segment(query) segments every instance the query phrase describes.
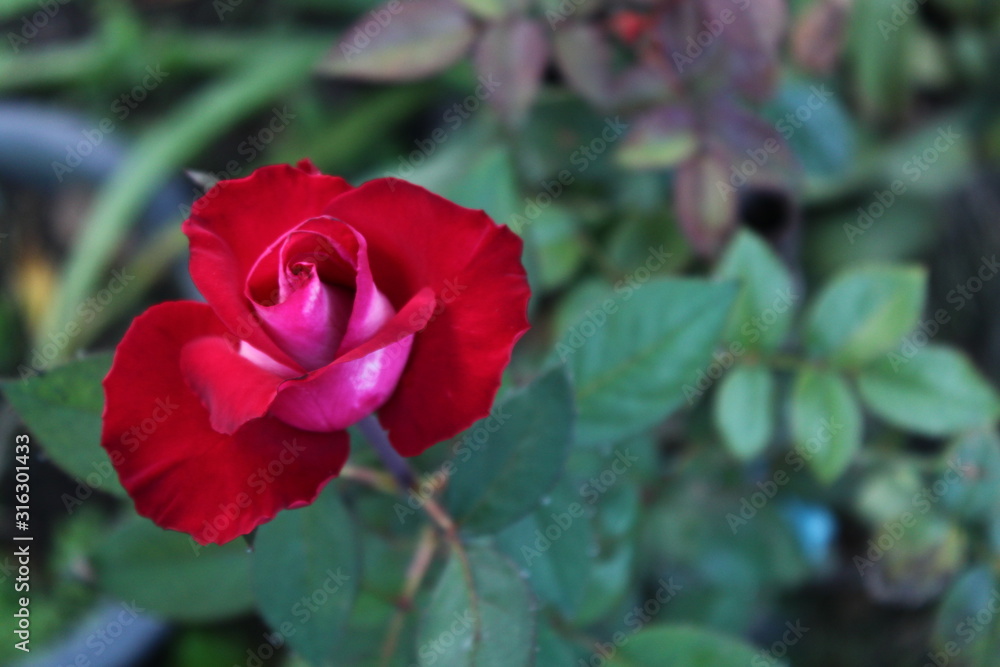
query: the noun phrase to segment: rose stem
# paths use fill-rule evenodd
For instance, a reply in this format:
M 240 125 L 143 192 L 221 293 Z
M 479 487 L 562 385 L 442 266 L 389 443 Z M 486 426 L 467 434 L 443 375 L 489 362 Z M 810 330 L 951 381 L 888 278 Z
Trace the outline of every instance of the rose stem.
M 360 421 L 358 425 L 366 439 L 379 456 L 386 468 L 395 478 L 404 491 L 414 488 L 416 484 L 415 476 L 406 461 L 395 450 L 390 443 L 385 431 L 378 422 L 374 415 L 369 415 Z
M 369 415 L 357 423 L 365 437 L 380 457 L 383 463 L 399 484 L 400 490 L 404 492 L 416 488 L 417 483 L 415 475 L 403 457 L 396 452 L 389 441 L 386 433 L 373 415 Z M 457 529 L 447 512 L 432 498 L 425 498 L 423 502 L 425 511 L 443 531 L 448 541 L 454 545 L 458 544 Z
M 412 610 L 414 599 L 433 559 L 437 546 L 436 535 L 431 527 L 427 526 L 422 532 L 417 548 L 408 567 L 403 591 L 397 601 L 397 608 L 390 623 L 383 646 L 381 665 L 388 665 L 397 648 L 399 639 L 405 620 L 406 614 Z

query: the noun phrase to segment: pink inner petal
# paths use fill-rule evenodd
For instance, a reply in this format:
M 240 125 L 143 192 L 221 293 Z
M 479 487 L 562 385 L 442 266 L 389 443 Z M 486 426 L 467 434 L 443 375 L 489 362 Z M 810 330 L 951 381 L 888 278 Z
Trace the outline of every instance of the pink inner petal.
M 290 425 L 309 431 L 329 431 L 345 429 L 375 411 L 391 396 L 406 364 L 413 341 L 412 334 L 387 347 L 375 351 L 359 359 L 331 367 L 314 381 L 302 384 L 292 383 L 285 385 L 271 405 L 270 414 Z
M 283 277 L 281 302 L 273 306 L 255 304 L 255 308 L 271 338 L 294 359 L 306 369 L 320 368 L 333 360 L 344 336 L 355 296 L 349 289 L 324 284 L 312 265 L 298 265 L 299 271 Z
M 290 424 L 309 431 L 333 431 L 343 429 L 378 409 L 392 395 L 409 358 L 415 334 L 429 321 L 426 312 L 435 305 L 432 292 L 423 289 L 398 312 L 375 284 L 369 264 L 366 240 L 349 225 L 325 216 L 306 221 L 271 245 L 256 262 L 248 277 L 244 293 L 259 316 L 261 326 L 278 348 L 309 372 L 306 376 L 253 345 L 242 343 L 233 355 L 277 380 L 279 385 L 260 397 L 247 417 L 260 413 L 261 401 L 272 399 L 266 413 Z M 246 411 L 234 416 L 212 404 L 215 395 L 204 397 L 211 411 L 219 411 L 218 423 L 230 429 Z M 214 395 L 209 382 L 204 389 Z
M 319 431 L 345 428 L 380 408 L 395 390 L 409 357 L 415 334 L 427 325 L 436 303 L 433 291 L 425 288 L 419 292 L 369 340 L 340 357 L 333 364 L 311 373 L 307 377 L 292 379 L 282 384 L 271 408 L 271 414 L 291 425 L 307 430 Z
M 391 303 L 376 287 L 368 261 L 366 241 L 353 228 L 337 220 L 323 216 L 308 220 L 271 245 L 254 266 L 248 279 L 246 293 L 270 338 L 294 360 L 308 370 L 319 369 L 374 336 L 395 313 Z

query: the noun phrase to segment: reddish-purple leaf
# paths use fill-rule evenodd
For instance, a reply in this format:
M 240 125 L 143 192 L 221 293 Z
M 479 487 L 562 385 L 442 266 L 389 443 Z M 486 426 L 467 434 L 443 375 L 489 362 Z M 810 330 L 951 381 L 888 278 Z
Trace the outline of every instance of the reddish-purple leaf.
M 451 0 L 393 0 L 366 14 L 352 26 L 318 66 L 318 72 L 329 75 L 380 81 L 398 81 L 419 79 L 441 71 L 458 60 L 468 50 L 476 35 L 473 21 L 464 8 Z
M 793 152 L 778 126 L 752 113 L 729 98 L 721 98 L 713 104 L 708 112 L 709 126 L 713 135 L 732 155 L 734 168 L 745 178 L 735 177 L 739 181 L 745 180 L 752 184 L 776 186 L 786 185 L 794 181 L 801 170 Z M 794 126 L 788 125 L 788 130 L 794 130 Z
M 665 77 L 662 67 L 647 63 L 639 63 L 622 72 L 615 82 L 613 90 L 613 99 L 618 106 L 646 108 L 657 104 L 666 103 L 677 98 L 677 85 L 678 79 L 674 76 Z
M 555 59 L 571 88 L 593 104 L 603 107 L 608 106 L 612 99 L 612 51 L 603 32 L 593 25 L 580 23 L 573 23 L 559 28 L 555 33 Z
M 787 0 L 703 0 L 703 26 L 737 48 L 746 51 L 760 50 L 770 55 L 776 53 L 786 29 L 787 19 Z
M 757 101 L 763 101 L 770 97 L 777 80 L 779 64 L 779 48 L 787 26 L 787 0 L 741 0 L 735 3 L 730 0 L 709 0 L 709 6 L 714 5 L 715 11 L 723 11 L 723 7 L 737 7 L 732 23 L 725 28 L 724 37 L 730 47 L 730 68 L 735 84 L 745 95 Z
M 716 254 L 734 228 L 737 208 L 737 194 L 729 184 L 731 163 L 730 155 L 721 147 L 709 143 L 702 146 L 700 151 L 682 164 L 677 171 L 674 183 L 675 208 L 681 228 L 698 252 L 710 256 Z
M 475 65 L 481 79 L 485 79 L 495 84 L 495 89 L 488 100 L 508 124 L 515 124 L 522 119 L 537 95 L 549 54 L 546 32 L 540 24 L 527 19 L 515 19 L 508 22 L 498 22 L 488 28 L 477 46 L 475 54 Z
M 806 70 L 818 74 L 829 74 L 834 68 L 843 50 L 845 44 L 851 0 L 822 0 L 806 9 L 794 25 L 792 32 L 792 51 L 795 61 Z

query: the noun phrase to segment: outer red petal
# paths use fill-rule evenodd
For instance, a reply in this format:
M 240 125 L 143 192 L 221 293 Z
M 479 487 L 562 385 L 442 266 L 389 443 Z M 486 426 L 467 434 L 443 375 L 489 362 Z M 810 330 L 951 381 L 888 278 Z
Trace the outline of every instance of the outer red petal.
M 484 212 L 466 209 L 414 185 L 395 179 L 379 179 L 365 184 L 336 198 L 325 212 L 357 229 L 366 238 L 374 281 L 397 308 L 421 288 L 432 288 L 438 302 L 435 315 L 414 341 L 409 361 L 394 395 L 379 411 L 379 417 L 397 451 L 406 456 L 416 455 L 432 445 L 453 436 L 488 414 L 515 342 L 528 328 L 526 312 L 530 292 L 521 259 L 522 240 L 505 227 L 497 226 Z
M 185 381 L 180 366 L 181 349 L 193 339 L 226 334 L 226 328 L 207 305 L 190 302 L 171 302 L 155 306 L 134 320 L 119 346 L 110 371 L 104 381 L 105 397 L 102 443 L 139 512 L 162 527 L 191 534 L 199 543 L 224 543 L 273 518 L 278 511 L 311 503 L 325 483 L 339 472 L 348 456 L 348 437 L 345 432 L 317 433 L 301 431 L 269 417 L 249 421 L 230 436 L 212 430 L 207 409 Z
M 263 416 L 271 405 L 284 378 L 261 367 L 239 354 L 225 338 L 218 336 L 193 339 L 183 347 L 179 360 L 182 374 L 188 384 L 200 398 L 209 411 L 211 427 L 218 432 L 232 434 L 248 421 Z
M 300 366 L 278 347 L 258 325 L 244 292 L 248 274 L 261 254 L 282 235 L 306 220 L 321 214 L 330 200 L 352 188 L 341 178 L 319 174 L 310 163 L 296 167 L 281 165 L 262 167 L 246 178 L 221 181 L 193 205 L 191 215 L 183 224 L 183 231 L 189 237 L 191 249 L 190 270 L 194 283 L 230 331 L 285 365 L 301 370 Z

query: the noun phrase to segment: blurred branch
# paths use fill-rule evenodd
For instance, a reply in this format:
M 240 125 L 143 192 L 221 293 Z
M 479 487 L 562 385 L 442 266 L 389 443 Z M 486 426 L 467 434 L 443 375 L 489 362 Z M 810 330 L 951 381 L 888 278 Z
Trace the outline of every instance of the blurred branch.
M 142 55 L 145 61 L 159 64 L 166 69 L 213 71 L 240 65 L 257 52 L 287 50 L 287 44 L 294 43 L 297 49 L 315 48 L 317 55 L 329 46 L 330 38 L 326 36 L 294 35 L 294 40 L 287 36 L 269 33 L 253 34 L 228 34 L 215 31 L 193 32 L 161 32 L 152 32 L 144 38 Z M 97 77 L 109 69 L 120 65 L 120 49 L 103 39 L 95 37 L 70 45 L 27 51 L 18 55 L 0 54 L 0 92 L 42 87 L 73 86 L 83 80 Z
M 398 646 L 401 633 L 403 629 L 406 616 L 412 610 L 414 599 L 425 577 L 431 563 L 438 544 L 436 535 L 432 528 L 426 527 L 422 533 L 411 561 L 408 567 L 403 590 L 397 602 L 397 609 L 393 616 L 388 629 L 381 656 L 381 663 L 384 667 L 390 664 Z

